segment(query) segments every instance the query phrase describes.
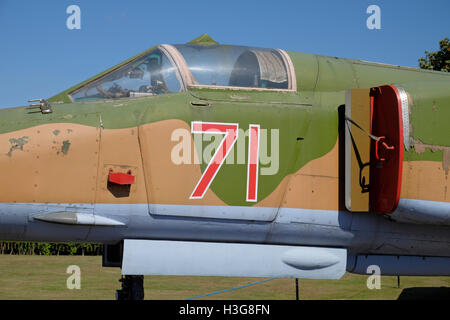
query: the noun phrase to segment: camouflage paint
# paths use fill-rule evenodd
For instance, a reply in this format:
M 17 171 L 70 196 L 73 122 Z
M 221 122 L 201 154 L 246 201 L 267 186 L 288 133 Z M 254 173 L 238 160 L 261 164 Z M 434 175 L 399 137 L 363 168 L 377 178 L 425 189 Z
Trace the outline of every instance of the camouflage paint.
M 89 81 L 114 70 L 135 57 L 49 99 L 55 112 L 47 115 L 32 113 L 24 107 L 0 110 L 0 171 L 13 183 L 1 190 L 1 202 L 123 203 L 148 203 L 219 204 L 238 206 L 274 206 L 306 208 L 335 209 L 340 208 L 339 131 L 339 109 L 345 102 L 345 91 L 350 88 L 367 88 L 390 83 L 400 84 L 410 95 L 411 135 L 415 141 L 424 144 L 422 149 L 417 150 L 417 145 L 405 153 L 405 171 L 402 197 L 450 202 L 448 191 L 448 153 L 446 148 L 450 147 L 450 135 L 448 123 L 450 108 L 450 74 L 292 52 L 288 52 L 295 67 L 299 92 L 273 92 L 218 89 L 192 89 L 187 92 L 141 98 L 72 103 L 67 94 Z M 174 168 L 168 157 L 171 142 L 165 138 L 172 129 L 189 127 L 193 120 L 239 123 L 239 128 L 247 128 L 252 123 L 259 123 L 262 129 L 280 129 L 280 164 L 278 173 L 271 176 L 260 176 L 258 203 L 245 202 L 246 164 L 224 165 L 218 173 L 205 198 L 200 200 L 189 200 L 187 196 L 197 181 L 206 164 Z M 108 166 L 116 168 L 133 168 L 136 172 L 136 184 L 129 197 L 119 198 L 108 195 L 105 185 Z M 196 106 L 190 102 L 207 101 L 211 106 Z M 434 179 L 421 179 L 433 175 Z

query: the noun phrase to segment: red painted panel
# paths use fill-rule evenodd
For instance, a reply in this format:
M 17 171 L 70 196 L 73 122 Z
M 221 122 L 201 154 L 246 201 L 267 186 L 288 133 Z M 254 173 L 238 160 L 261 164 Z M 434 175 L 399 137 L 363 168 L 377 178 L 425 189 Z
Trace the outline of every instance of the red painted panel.
M 372 141 L 371 146 L 370 193 L 369 197 L 371 210 L 380 214 L 388 214 L 392 212 L 396 209 L 400 197 L 402 173 L 403 151 L 402 105 L 398 90 L 392 85 L 376 87 L 371 90 L 371 94 L 373 97 L 373 102 L 371 106 L 371 114 L 372 134 L 381 138 L 379 141 Z

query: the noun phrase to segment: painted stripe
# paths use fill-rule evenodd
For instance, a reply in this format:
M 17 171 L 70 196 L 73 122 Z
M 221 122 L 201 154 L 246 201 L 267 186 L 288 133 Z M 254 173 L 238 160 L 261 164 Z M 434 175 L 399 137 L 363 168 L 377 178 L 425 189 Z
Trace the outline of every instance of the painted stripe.
M 249 129 L 249 150 L 248 159 L 247 182 L 247 191 L 246 202 L 257 202 L 258 182 L 259 170 L 259 157 L 260 135 L 260 125 L 254 124 L 250 124 Z
M 95 204 L 95 216 L 109 217 L 125 224 L 130 216 L 138 216 L 145 217 L 151 215 L 204 218 L 227 219 L 276 222 L 282 224 L 298 223 L 341 227 L 349 230 L 353 214 L 345 211 L 292 208 L 241 206 L 217 206 L 195 205 L 153 204 Z M 75 210 L 80 211 L 84 208 L 91 206 L 90 204 L 69 204 L 19 203 L 0 203 L 0 215 L 41 215 L 45 213 Z M 414 209 L 416 214 L 424 214 L 439 213 L 441 217 L 446 217 L 450 220 L 450 202 L 444 202 L 409 199 L 402 198 L 395 213 L 402 211 Z M 356 216 L 366 217 L 371 221 L 377 217 L 365 214 Z

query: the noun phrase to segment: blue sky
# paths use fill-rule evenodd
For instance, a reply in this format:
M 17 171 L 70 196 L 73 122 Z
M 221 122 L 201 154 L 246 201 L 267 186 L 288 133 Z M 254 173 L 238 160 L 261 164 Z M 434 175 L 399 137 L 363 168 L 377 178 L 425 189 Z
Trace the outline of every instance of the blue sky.
M 44 0 L 40 1 L 0 0 L 0 108 L 27 104 L 27 100 L 33 98 L 48 98 L 156 44 L 163 43 L 185 43 L 205 32 L 221 43 L 276 48 L 333 56 L 351 58 L 416 67 L 418 58 L 424 55 L 425 50 L 437 51 L 439 40 L 450 35 L 450 0 L 416 0 L 412 1 L 396 0 L 358 0 L 332 1 L 318 0 L 300 1 L 270 0 L 247 1 L 243 0 L 209 1 L 153 1 L 134 0 L 120 1 L 86 0 Z M 66 8 L 74 3 L 81 8 L 81 30 L 69 30 L 66 26 L 67 15 Z M 366 25 L 368 5 L 377 4 L 381 10 L 381 30 L 369 30 Z

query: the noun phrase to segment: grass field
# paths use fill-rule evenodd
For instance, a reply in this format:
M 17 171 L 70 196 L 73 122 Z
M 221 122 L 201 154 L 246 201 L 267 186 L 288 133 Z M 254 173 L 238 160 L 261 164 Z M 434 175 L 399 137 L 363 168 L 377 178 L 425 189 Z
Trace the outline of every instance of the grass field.
M 78 299 L 85 299 L 90 300 L 97 299 L 106 300 L 115 299 L 115 290 L 120 288 L 120 268 L 101 268 L 101 257 L 83 256 L 36 256 L 0 255 L 0 300 L 13 299 L 48 299 L 52 300 L 61 299 L 73 300 Z M 450 287 L 450 277 L 401 277 L 401 287 L 397 289 L 397 278 L 385 276 L 381 277 L 381 290 L 369 290 L 366 285 L 368 276 L 347 274 L 340 280 L 313 280 L 299 279 L 299 286 L 300 299 L 398 299 L 403 289 L 416 287 L 423 288 L 415 293 L 415 298 L 421 298 L 432 289 L 428 287 Z M 145 276 L 145 299 L 170 300 L 174 299 L 179 300 L 236 287 L 263 280 L 263 278 L 207 277 L 154 276 Z M 272 299 L 295 300 L 295 279 L 277 279 L 270 281 L 236 290 L 206 297 L 201 299 L 228 299 L 233 300 L 254 299 L 261 300 Z M 67 279 L 70 275 L 65 272 L 70 265 L 76 265 L 80 267 L 81 273 L 81 289 L 68 290 L 66 286 Z M 441 289 L 439 298 L 448 297 L 448 289 Z

